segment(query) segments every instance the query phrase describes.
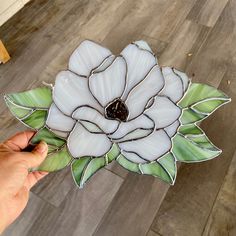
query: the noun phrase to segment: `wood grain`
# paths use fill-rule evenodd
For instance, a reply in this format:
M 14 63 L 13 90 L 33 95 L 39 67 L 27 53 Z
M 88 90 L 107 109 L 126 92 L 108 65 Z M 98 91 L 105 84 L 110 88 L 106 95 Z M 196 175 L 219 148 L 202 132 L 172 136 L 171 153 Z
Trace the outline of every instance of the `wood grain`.
M 176 235 L 180 236 L 219 235 L 235 235 L 235 171 L 236 109 L 236 68 L 236 14 L 236 0 L 116 0 L 70 0 L 34 0 L 29 3 L 0 28 L 0 36 L 13 58 L 9 62 L 0 66 L 0 93 L 16 92 L 39 86 L 43 80 L 52 84 L 58 71 L 66 69 L 69 56 L 81 41 L 90 38 L 104 45 L 117 55 L 130 41 L 142 39 L 146 40 L 158 57 L 160 64 L 174 66 L 187 72 L 194 82 L 204 82 L 220 88 L 234 99 L 232 103 L 223 107 L 201 124 L 203 128 L 214 143 L 224 150 L 219 158 L 205 163 L 182 165 L 178 173 L 176 184 L 173 188 L 150 176 L 142 176 L 128 172 L 116 163 L 112 163 L 96 174 L 83 190 L 77 189 L 72 181 L 69 169 L 50 174 L 33 188 L 29 204 L 19 219 L 5 232 L 3 236 L 72 235 L 88 236 L 92 235 L 159 236 Z M 1 141 L 25 127 L 12 117 L 2 100 L 0 104 L 0 137 Z

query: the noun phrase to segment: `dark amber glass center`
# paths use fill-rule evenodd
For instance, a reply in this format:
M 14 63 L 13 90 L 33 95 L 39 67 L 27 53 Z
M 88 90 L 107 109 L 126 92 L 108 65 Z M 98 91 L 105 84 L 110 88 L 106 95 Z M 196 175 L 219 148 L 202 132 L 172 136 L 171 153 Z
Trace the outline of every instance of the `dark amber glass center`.
M 108 119 L 113 119 L 121 121 L 123 121 L 123 122 L 127 120 L 129 112 L 128 113 L 128 109 L 124 102 L 120 99 L 115 99 L 114 101 L 109 104 L 108 105 L 105 109 L 105 114 Z

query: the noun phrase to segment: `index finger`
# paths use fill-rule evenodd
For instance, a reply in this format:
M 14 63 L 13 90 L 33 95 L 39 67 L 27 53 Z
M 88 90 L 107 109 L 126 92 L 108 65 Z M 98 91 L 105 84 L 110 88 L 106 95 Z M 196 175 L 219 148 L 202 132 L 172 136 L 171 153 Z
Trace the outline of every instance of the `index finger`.
M 6 145 L 11 149 L 14 151 L 20 151 L 27 147 L 29 143 L 30 140 L 35 133 L 34 131 L 24 131 L 19 133 L 18 133 L 6 140 L 4 143 Z

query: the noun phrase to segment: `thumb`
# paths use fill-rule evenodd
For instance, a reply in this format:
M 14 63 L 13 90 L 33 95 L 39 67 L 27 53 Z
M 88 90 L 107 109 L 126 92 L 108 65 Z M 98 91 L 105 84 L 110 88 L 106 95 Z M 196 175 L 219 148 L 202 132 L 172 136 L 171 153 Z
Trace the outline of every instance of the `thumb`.
M 43 162 L 47 155 L 48 149 L 48 148 L 47 144 L 43 141 L 42 141 L 30 152 L 22 152 L 24 161 L 26 161 L 28 165 L 29 168 L 37 167 L 38 166 Z

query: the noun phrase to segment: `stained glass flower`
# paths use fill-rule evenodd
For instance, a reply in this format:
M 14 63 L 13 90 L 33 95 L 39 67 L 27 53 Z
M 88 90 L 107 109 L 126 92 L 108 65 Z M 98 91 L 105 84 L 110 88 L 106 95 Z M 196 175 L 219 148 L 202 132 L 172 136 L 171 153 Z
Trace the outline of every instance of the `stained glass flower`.
M 186 74 L 174 68 L 168 67 L 160 67 L 154 53 L 145 41 L 137 41 L 126 46 L 118 56 L 113 55 L 111 51 L 89 40 L 84 40 L 70 57 L 68 69 L 57 74 L 52 90 L 48 88 L 41 88 L 23 93 L 6 95 L 5 100 L 12 113 L 21 121 L 28 126 L 34 128 L 38 131 L 31 143 L 36 143 L 43 138 L 49 144 L 49 156 L 39 169 L 50 171 L 58 170 L 71 163 L 73 176 L 80 187 L 98 170 L 114 160 L 127 169 L 134 172 L 156 176 L 173 185 L 176 177 L 176 161 L 191 162 L 207 160 L 219 155 L 221 151 L 210 142 L 202 130 L 198 127 L 197 123 L 204 119 L 216 109 L 231 100 L 224 93 L 210 86 L 202 84 L 191 84 Z

